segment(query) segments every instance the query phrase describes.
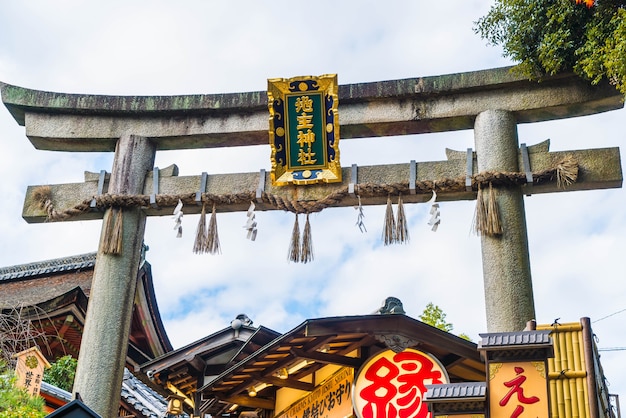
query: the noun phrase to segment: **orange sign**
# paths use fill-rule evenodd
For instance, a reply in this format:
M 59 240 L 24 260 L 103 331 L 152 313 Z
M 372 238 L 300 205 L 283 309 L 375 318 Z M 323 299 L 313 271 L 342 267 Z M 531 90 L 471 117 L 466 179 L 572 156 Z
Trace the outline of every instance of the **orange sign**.
M 545 362 L 539 361 L 537 362 L 493 363 L 489 363 L 489 382 L 488 386 L 489 412 L 490 417 L 505 418 L 524 418 L 545 417 L 549 415 L 548 397 Z
M 13 355 L 17 358 L 16 370 L 17 378 L 17 385 L 26 389 L 31 396 L 35 396 L 39 395 L 44 369 L 51 366 L 36 346 Z
M 353 394 L 353 401 L 356 414 L 360 418 L 429 418 L 430 414 L 427 406 L 423 401 L 423 397 L 426 392 L 426 385 L 448 383 L 449 379 L 446 371 L 435 357 L 414 349 L 407 349 L 398 353 L 391 350 L 384 351 L 369 359 L 361 368 L 355 382 Z
M 485 415 L 483 414 L 457 414 L 453 415 L 439 415 L 438 418 L 485 418 Z
M 321 384 L 310 394 L 295 403 L 282 413 L 275 418 L 343 418 L 352 416 L 352 405 L 350 401 L 350 396 L 351 388 L 354 378 L 353 369 L 347 367 L 341 369 Z
M 438 418 L 485 418 L 485 414 L 455 414 L 453 415 L 439 415 Z

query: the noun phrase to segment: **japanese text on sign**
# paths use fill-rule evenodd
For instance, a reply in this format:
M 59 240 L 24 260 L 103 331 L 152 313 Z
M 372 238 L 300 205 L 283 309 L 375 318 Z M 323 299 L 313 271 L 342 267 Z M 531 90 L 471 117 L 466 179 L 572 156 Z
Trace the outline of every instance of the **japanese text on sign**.
M 309 395 L 294 404 L 275 418 L 342 418 L 352 416 L 351 389 L 353 378 L 353 369 L 349 368 L 342 368 L 319 386 Z
M 295 101 L 295 110 L 299 113 L 297 117 L 297 143 L 300 147 L 298 154 L 298 162 L 302 165 L 313 165 L 318 160 L 313 158 L 316 153 L 312 151 L 312 145 L 315 141 L 315 132 L 311 130 L 314 126 L 312 122 L 313 116 L 306 112 L 313 112 L 313 101 L 310 97 L 305 95 L 297 98 Z
M 496 413 L 500 416 L 514 418 L 523 417 L 547 416 L 548 411 L 547 400 L 547 385 L 545 375 L 545 364 L 541 362 L 523 362 L 519 363 L 494 363 L 490 364 L 489 394 L 491 415 Z
M 355 382 L 354 396 L 355 410 L 359 418 L 425 418 L 430 416 L 427 405 L 423 401 L 423 397 L 426 392 L 425 385 L 447 383 L 448 379 L 446 371 L 435 358 L 417 350 L 407 349 L 397 354 L 390 350 L 379 354 L 368 361 L 361 370 Z
M 341 182 L 341 168 L 339 160 L 339 131 L 337 75 L 326 75 L 318 77 L 310 76 L 296 77 L 288 79 L 268 79 L 268 105 L 270 112 L 269 129 L 272 169 L 270 175 L 273 185 L 282 186 L 291 184 L 302 185 L 321 183 Z
M 17 361 L 16 365 L 17 385 L 25 389 L 31 396 L 35 396 L 39 394 L 43 375 L 44 368 L 50 366 L 37 347 L 31 348 L 16 354 Z

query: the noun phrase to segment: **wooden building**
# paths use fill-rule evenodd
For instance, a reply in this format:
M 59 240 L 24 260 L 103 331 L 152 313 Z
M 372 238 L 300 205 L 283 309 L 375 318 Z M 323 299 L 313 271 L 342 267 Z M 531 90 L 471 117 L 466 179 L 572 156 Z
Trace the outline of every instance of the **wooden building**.
M 78 359 L 96 256 L 96 252 L 80 255 L 0 268 L 0 309 L 6 312 L 18 309 L 23 318 L 31 320 L 37 332 L 44 335 L 46 339 L 40 338 L 36 341 L 45 356 L 50 362 L 66 354 Z M 136 292 L 126 362 L 127 369 L 133 370 L 143 364 L 172 350 L 160 316 L 153 287 L 151 265 L 143 258 L 138 272 Z M 143 382 L 127 370 L 124 375 L 120 400 L 120 416 L 128 416 L 156 418 L 165 410 L 167 403 L 156 385 L 151 387 L 148 378 Z M 69 402 L 73 394 L 44 383 L 41 391 L 50 412 Z
M 262 327 L 256 328 L 236 320 L 228 327 L 187 346 L 142 365 L 140 370 L 165 389 L 184 398 L 186 411 L 195 417 L 234 418 L 344 418 L 350 416 L 361 418 L 441 416 L 430 410 L 430 403 L 452 402 L 455 417 L 488 417 L 488 375 L 484 357 L 476 344 L 406 316 L 401 308 L 395 311 L 382 309 L 376 314 L 309 319 L 282 335 Z M 588 318 L 583 318 L 580 323 L 537 326 L 538 334 L 549 330 L 550 347 L 554 346 L 554 357 L 548 359 L 544 382 L 548 386 L 550 414 L 551 418 L 616 418 L 620 416 L 618 398 L 614 395 L 609 395 L 597 348 L 585 335 L 592 336 Z M 416 410 L 410 415 L 376 414 L 373 408 L 358 400 L 368 390 L 359 381 L 375 359 L 380 359 L 378 373 L 384 375 L 394 368 L 388 363 L 397 359 L 399 353 L 406 354 L 397 374 L 402 375 L 402 366 L 408 371 L 404 380 L 424 392 L 411 394 Z M 524 337 L 529 331 L 514 333 L 513 349 L 538 350 Z M 425 385 L 441 384 L 446 388 L 428 400 Z M 418 384 L 415 379 L 420 370 L 428 372 Z M 499 337 L 491 335 L 495 342 L 499 343 Z M 463 408 L 468 408 L 468 413 L 463 416 Z
M 187 416 L 223 418 L 343 418 L 347 416 L 362 418 L 379 418 L 379 415 L 357 413 L 358 392 L 365 393 L 358 380 L 374 358 L 386 365 L 399 353 L 410 353 L 413 362 L 427 362 L 432 366 L 431 377 L 419 384 L 444 384 L 429 401 L 425 392 L 417 396 L 416 404 L 422 417 L 431 401 L 438 404 L 453 402 L 456 414 L 464 404 L 472 407 L 472 416 L 476 416 L 476 406 L 488 405 L 487 378 L 485 362 L 476 344 L 430 326 L 405 315 L 400 302 L 393 297 L 375 314 L 309 319 L 283 334 L 262 326 L 255 327 L 245 314 L 238 315 L 227 327 L 179 349 L 173 350 L 163 327 L 154 293 L 150 265 L 143 259 L 139 272 L 125 371 L 120 398 L 119 416 L 158 418 L 165 415 L 168 395 L 181 397 Z M 64 354 L 78 356 L 95 261 L 95 253 L 9 267 L 0 268 L 0 308 L 11 309 L 19 302 L 25 314 L 49 337 L 39 344 L 47 358 L 53 360 Z M 547 381 L 550 400 L 550 417 L 555 418 L 620 418 L 619 401 L 616 395 L 610 395 L 588 317 L 579 322 L 537 326 L 537 330 L 549 330 L 554 347 L 554 358 L 548 359 Z M 40 390 L 51 412 L 71 401 L 72 394 L 44 383 Z M 442 408 L 433 408 L 432 416 Z
M 306 398 L 330 378 L 338 373 L 354 374 L 370 356 L 389 349 L 401 351 L 408 347 L 416 347 L 432 356 L 446 371 L 451 382 L 468 381 L 485 381 L 485 368 L 475 344 L 404 315 L 392 313 L 312 319 L 304 322 L 285 334 L 279 335 L 270 330 L 259 328 L 255 331 L 245 326 L 239 328 L 239 337 L 248 338 L 239 351 L 233 350 L 224 356 L 218 351 L 212 351 L 208 348 L 235 343 L 237 330 L 232 327 L 225 329 L 183 349 L 175 351 L 141 366 L 141 371 L 152 377 L 155 382 L 187 397 L 188 413 L 201 417 L 255 416 L 269 418 L 279 414 L 299 399 Z M 343 385 L 341 390 L 345 392 L 347 386 Z M 230 358 L 225 362 L 220 359 Z

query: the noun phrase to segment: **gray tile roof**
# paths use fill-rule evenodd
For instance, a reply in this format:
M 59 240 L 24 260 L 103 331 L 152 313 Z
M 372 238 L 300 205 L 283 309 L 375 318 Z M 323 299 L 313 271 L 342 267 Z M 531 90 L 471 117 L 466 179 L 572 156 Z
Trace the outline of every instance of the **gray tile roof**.
M 133 375 L 128 369 L 125 369 L 122 385 L 121 394 L 122 399 L 140 413 L 142 417 L 151 418 L 160 418 L 166 416 L 167 402 L 162 396 Z M 189 417 L 185 413 L 182 417 Z
M 161 418 L 166 416 L 167 402 L 165 398 L 138 379 L 128 369 L 124 369 L 124 374 L 121 391 L 121 397 L 127 404 L 131 406 L 145 418 Z M 41 391 L 56 397 L 67 402 L 71 402 L 73 397 L 71 393 L 43 381 L 41 387 Z M 188 415 L 183 415 L 183 417 L 188 417 Z
M 492 348 L 491 349 L 505 348 L 513 346 L 551 346 L 552 344 L 549 334 L 552 332 L 549 330 L 540 330 L 538 331 L 528 331 L 499 333 L 493 333 L 479 334 L 482 339 L 478 345 L 478 349 Z
M 59 388 L 44 381 L 41 382 L 40 391 L 53 396 L 59 399 L 63 400 L 67 402 L 72 402 L 72 394 L 69 392 Z
M 46 275 L 54 273 L 93 268 L 95 264 L 96 256 L 96 252 L 86 254 L 67 257 L 43 261 L 0 268 L 0 281 L 4 280 L 19 279 L 42 275 Z
M 433 385 L 427 385 L 427 392 L 424 399 L 426 401 L 449 400 L 456 400 L 461 401 L 471 399 L 486 399 L 486 382 L 463 382 L 461 383 L 457 383 Z

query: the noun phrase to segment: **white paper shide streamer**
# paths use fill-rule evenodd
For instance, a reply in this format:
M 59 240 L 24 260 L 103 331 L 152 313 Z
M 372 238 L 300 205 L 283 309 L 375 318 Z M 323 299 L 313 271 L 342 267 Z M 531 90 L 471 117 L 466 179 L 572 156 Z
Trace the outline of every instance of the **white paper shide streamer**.
M 433 189 L 432 193 L 434 193 L 428 203 L 432 204 L 431 205 L 430 213 L 431 217 L 428 223 L 431 227 L 431 231 L 436 232 L 441 221 L 440 218 L 440 214 L 439 205 L 436 201 L 437 195 Z
M 257 233 L 257 223 L 255 219 L 255 206 L 254 202 L 251 202 L 249 207 L 247 211 L 247 221 L 244 227 L 247 231 L 247 239 L 252 240 L 250 241 L 255 241 Z
M 364 223 L 364 214 L 360 196 L 357 195 L 358 201 L 358 206 L 355 207 L 355 209 L 358 213 L 357 217 L 357 221 L 355 225 L 359 228 L 362 233 L 367 231 L 367 230 Z
M 183 210 L 182 212 L 183 204 L 182 202 L 179 198 L 177 206 L 175 208 L 173 213 L 173 217 L 175 224 L 173 229 L 177 231 L 177 236 L 176 234 L 177 239 L 182 237 L 182 226 Z

